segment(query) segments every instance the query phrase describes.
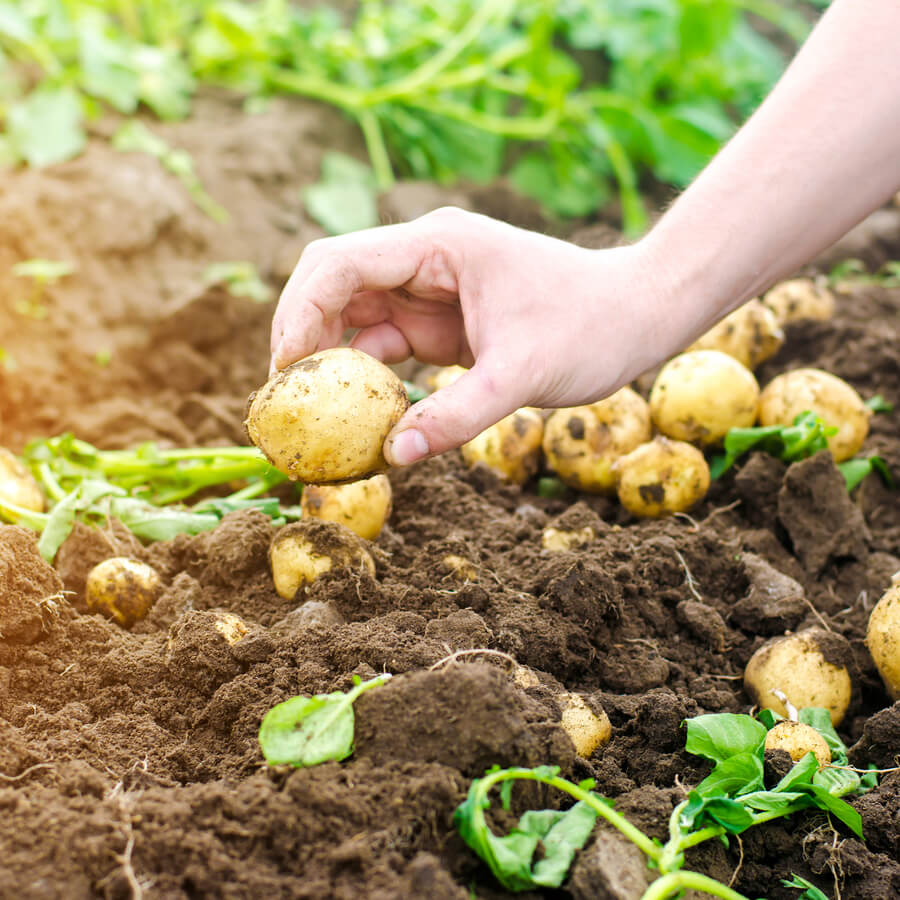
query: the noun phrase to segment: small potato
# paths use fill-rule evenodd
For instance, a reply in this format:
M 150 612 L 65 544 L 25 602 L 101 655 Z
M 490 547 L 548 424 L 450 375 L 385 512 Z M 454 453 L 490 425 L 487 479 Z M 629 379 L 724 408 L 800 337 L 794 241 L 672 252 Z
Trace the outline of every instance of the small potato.
M 850 704 L 852 689 L 850 673 L 845 665 L 836 665 L 827 659 L 822 648 L 838 646 L 849 661 L 853 654 L 843 638 L 815 628 L 773 639 L 762 645 L 753 655 L 747 664 L 744 675 L 745 690 L 755 704 L 763 708 L 769 708 L 786 717 L 789 711 L 773 691 L 782 692 L 796 709 L 807 707 L 827 708 L 836 727 L 842 721 Z
M 555 552 L 563 552 L 581 548 L 587 546 L 596 539 L 596 531 L 590 525 L 576 530 L 563 530 L 550 526 L 543 530 L 541 543 L 544 550 Z
M 866 637 L 866 644 L 892 700 L 900 700 L 900 571 L 893 578 L 891 587 L 886 591 L 870 614 Z
M 719 444 L 731 428 L 752 426 L 756 419 L 759 396 L 759 387 L 753 374 L 733 357 L 716 350 L 697 350 L 676 356 L 662 368 L 651 390 L 649 403 L 652 419 L 659 430 L 669 437 L 705 446 Z
M 487 429 L 460 448 L 466 464 L 471 467 L 480 461 L 504 480 L 517 484 L 524 484 L 538 469 L 544 424 L 541 415 L 533 409 L 522 408 Z
M 562 726 L 570 738 L 579 756 L 587 759 L 600 747 L 608 743 L 611 736 L 611 723 L 605 712 L 601 710 L 599 715 L 592 710 L 581 696 L 573 693 L 565 693 L 559 699 L 562 706 Z
M 269 549 L 269 560 L 276 590 L 283 599 L 292 600 L 301 586 L 312 583 L 319 576 L 336 568 L 341 568 L 359 573 L 366 572 L 374 577 L 375 573 L 374 562 L 362 539 L 349 529 L 337 523 L 308 518 L 285 526 L 275 534 Z
M 441 561 L 441 568 L 448 575 L 461 582 L 477 582 L 479 577 L 478 570 L 474 563 L 462 556 L 454 554 L 447 554 Z
M 92 569 L 87 578 L 85 590 L 86 603 L 89 611 L 105 615 L 124 627 L 129 627 L 139 620 L 146 617 L 162 591 L 162 581 L 156 569 L 142 562 L 124 557 L 113 557 L 102 562 Z
M 5 448 L 0 447 L 0 499 L 8 503 L 31 511 L 42 512 L 45 506 L 45 501 L 42 491 L 26 466 L 11 452 Z
M 870 412 L 857 392 L 843 380 L 825 371 L 810 368 L 796 370 L 779 375 L 768 384 L 760 396 L 759 419 L 763 426 L 790 425 L 800 413 L 810 411 L 821 417 L 827 427 L 838 427 L 838 432 L 828 439 L 828 447 L 837 463 L 854 456 L 862 446 L 868 433 Z
M 386 475 L 380 474 L 367 479 L 340 485 L 306 485 L 303 490 L 300 506 L 303 516 L 337 522 L 347 527 L 366 540 L 376 540 L 391 512 L 392 502 L 392 491 L 390 482 Z
M 314 484 L 328 484 L 357 480 L 384 470 L 388 467 L 382 451 L 385 438 L 410 405 L 403 383 L 389 368 L 365 353 L 351 348 L 341 347 L 318 352 L 277 373 L 251 398 L 246 427 L 250 438 L 275 467 L 292 479 Z
M 758 299 L 752 299 L 724 318 L 688 348 L 688 352 L 699 350 L 718 350 L 731 356 L 752 371 L 764 361 L 775 355 L 784 343 L 784 334 L 773 312 Z
M 709 468 L 702 452 L 691 444 L 658 436 L 654 440 L 640 446 L 616 462 L 614 467 L 618 480 L 617 491 L 620 502 L 633 516 L 655 518 L 685 511 L 701 500 L 706 495 L 710 482 Z
M 231 613 L 225 612 L 223 613 L 217 613 L 214 625 L 215 629 L 222 635 L 230 646 L 233 646 L 241 641 L 248 633 L 249 629 L 246 623 L 239 617 Z
M 586 492 L 614 492 L 616 480 L 611 468 L 615 460 L 652 438 L 649 406 L 642 397 L 630 388 L 625 387 L 603 400 L 590 405 L 556 410 L 547 419 L 544 430 L 543 449 L 548 464 L 567 485 Z
M 433 392 L 443 389 L 453 383 L 468 370 L 464 367 L 457 365 L 453 365 L 440 368 L 426 378 L 426 382 Z
M 835 305 L 834 295 L 825 285 L 809 278 L 798 278 L 779 283 L 767 292 L 762 299 L 763 304 L 772 311 L 778 325 L 782 327 L 791 322 L 807 319 L 827 320 L 833 317 Z
M 787 720 L 780 722 L 768 731 L 764 744 L 764 750 L 785 750 L 795 762 L 801 760 L 808 752 L 812 752 L 815 756 L 820 768 L 829 765 L 831 761 L 831 753 L 828 744 L 819 732 L 811 726 L 803 723 Z

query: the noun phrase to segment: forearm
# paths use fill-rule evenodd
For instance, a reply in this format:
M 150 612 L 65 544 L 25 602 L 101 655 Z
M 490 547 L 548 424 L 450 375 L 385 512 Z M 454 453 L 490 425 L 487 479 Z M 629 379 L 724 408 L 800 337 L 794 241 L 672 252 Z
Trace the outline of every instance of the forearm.
M 895 0 L 835 0 L 776 88 L 741 130 L 641 243 L 664 279 L 680 334 L 670 336 L 675 344 L 700 333 L 714 321 L 812 258 L 885 200 L 900 186 L 900 54 L 896 40 L 900 30 L 900 3 Z

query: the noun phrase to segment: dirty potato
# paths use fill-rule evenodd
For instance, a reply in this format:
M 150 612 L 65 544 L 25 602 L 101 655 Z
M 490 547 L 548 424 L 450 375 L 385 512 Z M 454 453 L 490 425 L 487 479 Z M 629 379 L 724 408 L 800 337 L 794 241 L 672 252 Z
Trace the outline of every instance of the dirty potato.
M 504 480 L 517 484 L 523 484 L 538 471 L 544 424 L 539 412 L 529 408 L 518 410 L 487 429 L 460 448 L 465 462 L 471 467 L 480 462 L 484 464 Z
M 367 479 L 341 485 L 306 485 L 303 490 L 300 506 L 303 516 L 336 522 L 345 526 L 366 540 L 376 540 L 389 516 L 392 505 L 392 491 L 390 482 L 386 475 L 380 474 Z
M 718 350 L 733 357 L 750 370 L 756 369 L 761 363 L 775 355 L 784 343 L 784 334 L 773 312 L 758 299 L 752 299 L 724 318 L 688 348 L 688 352 L 699 350 Z
M 762 303 L 771 310 L 778 325 L 782 327 L 789 323 L 806 319 L 825 320 L 832 318 L 835 307 L 835 297 L 824 283 L 808 278 L 797 278 L 782 282 L 776 285 L 763 296 Z

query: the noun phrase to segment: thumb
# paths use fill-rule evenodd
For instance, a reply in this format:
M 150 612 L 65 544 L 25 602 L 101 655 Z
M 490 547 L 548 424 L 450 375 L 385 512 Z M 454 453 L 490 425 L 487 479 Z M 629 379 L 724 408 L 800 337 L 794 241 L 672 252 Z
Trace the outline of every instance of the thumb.
M 498 380 L 487 375 L 484 364 L 476 365 L 453 383 L 411 407 L 387 437 L 384 448 L 385 457 L 392 466 L 405 466 L 424 458 L 458 447 L 517 409 L 524 398 L 519 396 L 521 391 L 504 388 Z

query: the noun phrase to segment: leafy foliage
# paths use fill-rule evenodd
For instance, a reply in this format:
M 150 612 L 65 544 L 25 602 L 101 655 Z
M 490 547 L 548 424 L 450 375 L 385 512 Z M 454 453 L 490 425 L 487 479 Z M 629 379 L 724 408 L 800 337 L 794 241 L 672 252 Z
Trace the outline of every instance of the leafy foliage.
M 0 108 L 6 131 L 0 139 L 0 159 L 42 166 L 72 157 L 84 146 L 86 121 L 106 107 L 129 117 L 145 106 L 163 120 L 185 117 L 198 83 L 224 85 L 246 95 L 249 110 L 275 94 L 304 95 L 338 107 L 356 119 L 363 131 L 379 188 L 389 185 L 395 174 L 448 181 L 461 177 L 482 181 L 507 171 L 514 183 L 560 215 L 587 215 L 609 198 L 611 185 L 617 187 L 627 228 L 637 231 L 647 221 L 637 188 L 644 175 L 680 186 L 686 184 L 757 104 L 780 74 L 785 61 L 775 45 L 747 23 L 746 9 L 768 20 L 797 43 L 809 28 L 797 12 L 763 0 L 610 0 L 600 5 L 583 0 L 448 0 L 437 5 L 426 0 L 363 0 L 349 22 L 331 7 L 296 5 L 287 0 L 157 0 L 153 3 L 101 3 L 96 0 L 0 0 L 0 66 L 4 77 Z M 39 73 L 35 83 L 23 77 L 25 71 Z

